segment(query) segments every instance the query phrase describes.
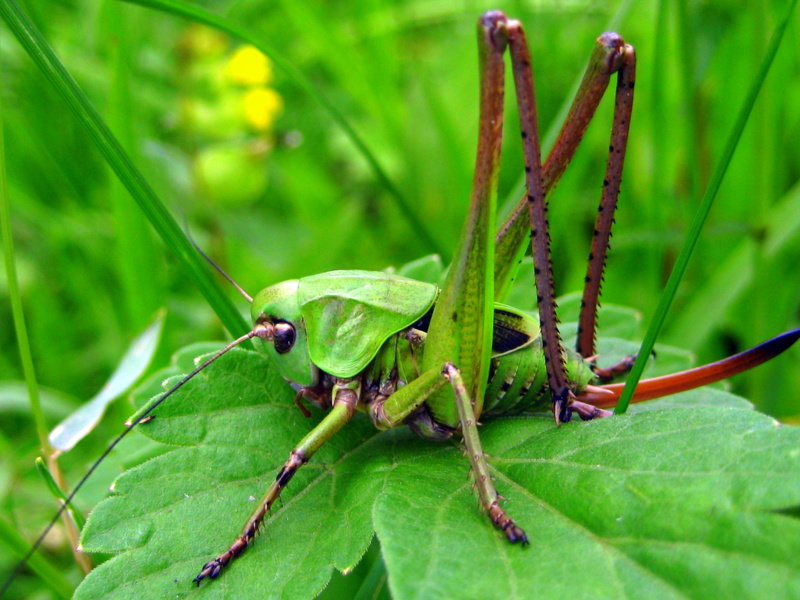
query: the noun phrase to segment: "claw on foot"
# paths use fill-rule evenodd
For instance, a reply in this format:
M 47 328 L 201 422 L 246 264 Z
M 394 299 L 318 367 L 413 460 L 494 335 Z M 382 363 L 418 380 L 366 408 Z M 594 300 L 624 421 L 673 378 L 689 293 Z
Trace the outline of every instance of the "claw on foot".
M 496 499 L 489 507 L 488 512 L 490 518 L 496 527 L 502 530 L 510 543 L 519 543 L 524 546 L 528 545 L 529 541 L 524 531 L 514 523 L 514 522 L 500 506 Z
M 572 406 L 575 396 L 569 388 L 564 388 L 559 392 L 553 394 L 553 412 L 556 424 L 559 425 L 570 421 L 572 414 Z
M 218 577 L 223 569 L 227 566 L 232 559 L 240 555 L 248 547 L 248 539 L 252 539 L 252 535 L 248 538 L 244 536 L 237 539 L 230 547 L 230 548 L 211 561 L 204 564 L 199 574 L 192 581 L 199 586 L 201 581 L 206 578 L 214 579 Z
M 211 579 L 214 579 L 218 577 L 222 569 L 226 566 L 227 562 L 222 562 L 221 558 L 215 558 L 215 559 L 205 564 L 198 575 L 192 580 L 198 587 L 201 581 L 207 577 Z
M 529 543 L 527 536 L 523 530 L 511 521 L 509 521 L 504 531 L 505 534 L 509 542 L 514 543 L 519 543 L 523 546 L 527 546 Z
M 571 403 L 570 408 L 579 415 L 581 419 L 585 421 L 600 418 L 604 418 L 612 416 L 613 412 L 598 407 L 593 405 L 582 402 L 578 400 L 575 400 Z

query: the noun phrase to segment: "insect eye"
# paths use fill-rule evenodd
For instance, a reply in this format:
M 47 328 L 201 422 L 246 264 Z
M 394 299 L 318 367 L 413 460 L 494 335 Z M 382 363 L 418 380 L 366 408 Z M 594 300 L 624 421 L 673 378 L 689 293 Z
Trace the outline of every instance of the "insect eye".
M 296 332 L 294 327 L 291 323 L 285 322 L 277 322 L 274 326 L 274 346 L 277 353 L 284 354 L 291 350 L 296 340 Z

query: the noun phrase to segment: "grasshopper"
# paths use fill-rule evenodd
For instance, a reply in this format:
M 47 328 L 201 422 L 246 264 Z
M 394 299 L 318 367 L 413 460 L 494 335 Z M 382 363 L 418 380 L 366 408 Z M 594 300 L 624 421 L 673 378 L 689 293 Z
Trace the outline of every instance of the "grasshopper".
M 359 411 L 366 413 L 376 427 L 383 430 L 406 425 L 423 438 L 442 442 L 458 433 L 463 439 L 482 510 L 508 542 L 525 545 L 534 539 L 504 508 L 489 472 L 478 431 L 477 417 L 533 411 L 549 406 L 556 424 L 566 423 L 576 414 L 584 420 L 609 417 L 621 385 L 605 383 L 631 366 L 629 359 L 607 369 L 597 368 L 595 341 L 600 289 L 621 179 L 632 108 L 636 64 L 634 50 L 618 34 L 606 33 L 598 38 L 588 68 L 566 122 L 548 160 L 541 162 L 530 57 L 522 26 L 499 11 L 489 11 L 478 22 L 481 92 L 478 150 L 471 203 L 456 256 L 441 287 L 383 272 L 336 271 L 272 285 L 250 298 L 253 329 L 214 354 L 138 414 L 70 494 L 70 500 L 112 448 L 137 425 L 151 419 L 157 407 L 212 362 L 245 340 L 256 340 L 281 376 L 295 389 L 298 406 L 305 400 L 328 411 L 324 419 L 296 444 L 237 538 L 199 568 L 194 583 L 216 578 L 252 544 L 269 511 L 298 470 Z M 582 298 L 576 349 L 565 348 L 560 337 L 550 254 L 546 196 L 565 170 L 612 76 L 616 76 L 616 97 L 609 155 Z M 510 54 L 520 115 L 527 192 L 517 207 L 495 234 L 495 199 L 503 125 L 505 51 Z M 686 372 L 640 382 L 634 399 L 639 402 L 722 379 L 766 361 L 786 349 L 800 337 L 800 330 L 793 330 L 733 357 Z M 539 313 L 537 317 L 500 302 L 510 289 L 530 237 Z

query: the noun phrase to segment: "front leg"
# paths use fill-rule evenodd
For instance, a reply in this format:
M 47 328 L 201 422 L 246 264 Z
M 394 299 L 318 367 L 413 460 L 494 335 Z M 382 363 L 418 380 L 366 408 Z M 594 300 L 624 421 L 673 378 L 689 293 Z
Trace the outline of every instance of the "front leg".
M 193 581 L 198 584 L 207 577 L 213 579 L 219 576 L 222 570 L 235 558 L 241 555 L 253 541 L 266 515 L 297 470 L 308 461 L 319 448 L 348 422 L 355 412 L 360 396 L 360 382 L 356 379 L 336 379 L 332 394 L 334 399 L 332 409 L 320 423 L 309 432 L 291 452 L 289 458 L 280 470 L 256 509 L 247 521 L 241 533 L 225 552 L 205 564 Z

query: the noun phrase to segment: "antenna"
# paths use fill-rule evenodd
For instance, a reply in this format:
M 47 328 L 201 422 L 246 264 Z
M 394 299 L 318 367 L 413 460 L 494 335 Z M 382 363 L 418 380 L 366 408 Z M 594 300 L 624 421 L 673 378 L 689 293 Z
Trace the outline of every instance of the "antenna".
M 250 303 L 252 303 L 253 299 L 226 271 L 203 250 L 194 239 L 191 234 L 189 228 L 185 215 L 183 215 L 184 227 L 184 232 L 187 238 L 197 252 L 223 277 Z
M 271 323 L 258 323 L 251 331 L 233 341 L 204 361 L 156 400 L 131 422 L 125 424 L 125 428 L 109 445 L 92 465 L 69 494 L 32 546 L 17 564 L 0 589 L 0 598 L 4 595 L 30 558 L 40 546 L 44 539 L 70 504 L 76 495 L 97 468 L 118 444 L 140 423 L 149 419 L 149 415 L 170 396 L 200 372 L 223 355 L 243 342 L 254 337 L 269 340 L 273 338 L 273 328 Z

